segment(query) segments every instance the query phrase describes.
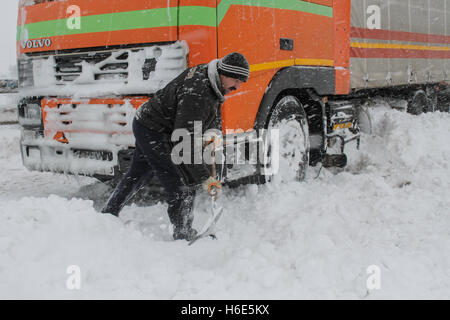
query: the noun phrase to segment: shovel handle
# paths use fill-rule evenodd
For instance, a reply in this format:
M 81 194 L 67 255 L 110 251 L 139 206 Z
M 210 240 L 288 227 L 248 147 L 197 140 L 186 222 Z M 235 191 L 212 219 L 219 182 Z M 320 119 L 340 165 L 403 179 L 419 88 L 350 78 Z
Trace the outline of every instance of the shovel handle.
M 211 176 L 215 178 L 216 176 L 216 168 L 215 163 L 215 159 L 214 156 L 212 160 L 213 160 L 211 167 Z
M 212 155 L 211 173 L 211 174 L 212 177 L 216 178 L 216 174 L 215 157 L 215 153 L 213 150 Z M 211 191 L 211 196 L 214 201 L 217 200 L 218 192 L 218 191 L 214 186 Z

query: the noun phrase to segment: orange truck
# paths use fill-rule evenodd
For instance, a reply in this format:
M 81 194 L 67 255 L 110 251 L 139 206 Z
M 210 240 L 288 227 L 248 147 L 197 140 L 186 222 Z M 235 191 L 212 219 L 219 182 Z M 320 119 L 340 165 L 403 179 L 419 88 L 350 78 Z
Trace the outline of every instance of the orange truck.
M 131 124 L 135 111 L 157 91 L 188 67 L 207 62 L 235 51 L 245 54 L 251 66 L 251 77 L 239 91 L 229 97 L 222 108 L 222 129 L 228 141 L 247 149 L 255 132 L 279 128 L 280 138 L 290 147 L 283 151 L 283 159 L 301 178 L 308 165 L 345 166 L 344 146 L 353 141 L 359 144 L 360 130 L 370 130 L 370 118 L 366 110 L 373 96 L 388 97 L 394 106 L 401 107 L 412 113 L 448 110 L 446 91 L 450 68 L 450 0 L 438 0 L 210 0 L 21 0 L 19 6 L 17 37 L 18 66 L 21 98 L 18 108 L 19 120 L 22 127 L 21 147 L 24 164 L 28 169 L 90 175 L 104 180 L 119 176 L 127 170 L 134 145 Z M 270 143 L 261 143 L 262 156 L 256 163 L 226 163 L 225 174 L 228 181 L 267 179 L 267 167 L 273 166 L 274 148 Z M 258 134 L 256 140 L 268 139 Z

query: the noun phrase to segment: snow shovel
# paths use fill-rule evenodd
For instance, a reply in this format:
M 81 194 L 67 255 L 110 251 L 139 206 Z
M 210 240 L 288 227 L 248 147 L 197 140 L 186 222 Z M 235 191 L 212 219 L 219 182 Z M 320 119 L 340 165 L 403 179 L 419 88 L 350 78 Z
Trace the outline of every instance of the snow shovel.
M 218 189 L 214 188 L 212 194 L 210 195 L 211 203 L 211 216 L 198 235 L 189 242 L 189 245 L 191 245 L 199 239 L 209 236 L 214 239 L 217 239 L 214 232 L 215 225 L 220 218 L 223 212 L 223 208 L 217 204 Z M 216 178 L 216 173 L 215 160 L 214 153 L 213 158 L 211 169 L 211 176 Z

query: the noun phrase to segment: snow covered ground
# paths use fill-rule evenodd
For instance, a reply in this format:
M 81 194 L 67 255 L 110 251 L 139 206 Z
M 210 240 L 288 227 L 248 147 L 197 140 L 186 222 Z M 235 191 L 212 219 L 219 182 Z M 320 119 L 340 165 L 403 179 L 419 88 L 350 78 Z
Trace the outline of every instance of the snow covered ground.
M 0 299 L 25 298 L 96 299 L 100 298 L 149 299 L 450 299 L 450 114 L 440 112 L 415 116 L 380 106 L 374 110 L 374 135 L 363 135 L 360 152 L 351 152 L 348 168 L 338 173 L 322 169 L 318 178 L 313 175 L 305 182 L 280 185 L 245 186 L 235 189 L 225 189 L 219 200 L 226 210 L 217 227 L 218 241 L 204 239 L 189 247 L 185 241 L 173 241 L 164 203 L 148 207 L 133 205 L 125 207 L 120 219 L 98 213 L 94 208 L 105 190 L 94 179 L 69 177 L 48 173 L 29 172 L 22 167 L 19 149 L 19 129 L 15 126 L 0 126 Z M 194 225 L 198 227 L 209 217 L 209 203 L 204 195 L 199 195 L 196 202 Z M 69 290 L 65 284 L 72 275 L 66 272 L 70 265 L 78 266 L 81 273 L 81 286 L 79 290 Z M 380 289 L 367 289 L 368 267 L 375 265 L 380 269 Z M 130 219 L 135 221 L 131 224 L 123 224 Z

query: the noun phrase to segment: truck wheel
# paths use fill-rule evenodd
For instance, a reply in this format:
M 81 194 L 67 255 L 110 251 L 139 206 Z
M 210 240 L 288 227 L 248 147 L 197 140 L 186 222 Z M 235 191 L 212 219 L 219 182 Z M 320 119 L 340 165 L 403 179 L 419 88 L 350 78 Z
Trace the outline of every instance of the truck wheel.
M 269 119 L 266 132 L 263 138 L 263 147 L 260 151 L 263 158 L 260 169 L 261 177 L 264 182 L 269 181 L 289 181 L 296 180 L 300 181 L 304 180 L 309 163 L 309 152 L 310 148 L 309 139 L 309 131 L 307 117 L 302 105 L 296 97 L 292 96 L 285 96 L 276 104 Z
M 426 93 L 422 90 L 418 90 L 413 93 L 412 93 L 410 98 L 408 100 L 407 112 L 414 115 L 418 115 L 426 111 L 428 111 L 428 107 L 429 101 L 428 101 Z
M 369 103 L 366 102 L 364 105 L 360 105 L 356 108 L 357 114 L 357 119 L 358 127 L 360 128 L 361 132 L 368 134 L 372 134 L 372 118 L 369 109 Z

